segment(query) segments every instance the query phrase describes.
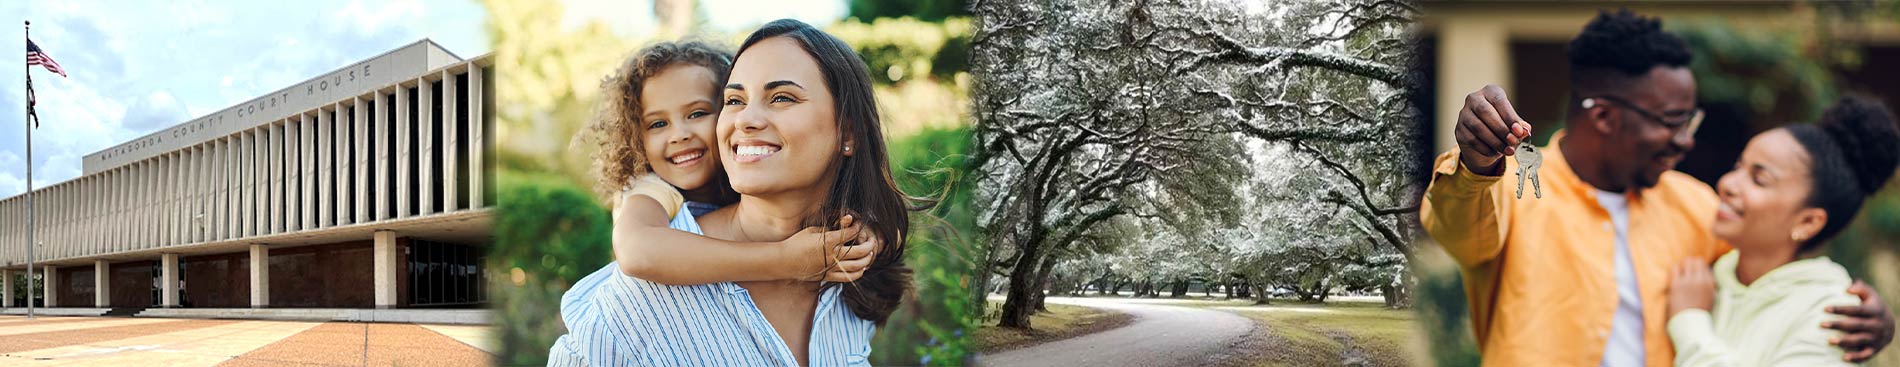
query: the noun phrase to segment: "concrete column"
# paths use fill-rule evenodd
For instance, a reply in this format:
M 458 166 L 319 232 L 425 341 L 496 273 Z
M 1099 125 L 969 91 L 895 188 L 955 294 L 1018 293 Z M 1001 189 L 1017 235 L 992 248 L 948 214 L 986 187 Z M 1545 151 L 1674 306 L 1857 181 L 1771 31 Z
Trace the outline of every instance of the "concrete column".
M 457 178 L 458 152 L 457 147 L 459 139 L 456 133 L 459 127 L 457 120 L 461 114 L 458 108 L 458 100 L 455 93 L 459 86 L 456 77 L 447 68 L 441 71 L 443 95 L 441 103 L 443 114 L 441 128 L 437 133 L 442 136 L 442 145 L 436 149 L 442 153 L 442 193 L 443 201 L 441 206 L 437 209 L 443 212 L 458 210 L 457 199 L 459 182 Z
M 55 266 L 47 265 L 42 268 L 42 299 L 45 307 L 56 307 L 58 303 L 57 300 L 57 292 L 54 291 L 57 287 L 57 274 Z
M 198 218 L 193 232 L 197 234 L 195 242 L 207 242 L 211 241 L 210 229 L 214 227 L 212 223 L 213 202 L 212 175 L 211 165 L 212 161 L 210 143 L 206 143 L 195 150 L 195 154 L 198 158 L 197 177 L 197 205 L 193 212 L 194 218 Z
M 176 160 L 174 154 L 163 154 L 155 158 L 158 181 L 153 183 L 160 189 L 156 211 L 160 218 L 159 239 L 149 247 L 161 247 L 175 244 L 178 233 L 177 216 L 173 212 L 177 190 Z
M 14 277 L 12 271 L 0 269 L 0 308 L 14 307 L 13 301 L 14 297 Z
M 410 130 L 414 125 L 415 121 L 410 116 L 412 105 L 410 95 L 406 87 L 397 87 L 396 106 L 397 110 L 395 151 L 391 158 L 396 161 L 394 174 L 396 182 L 394 187 L 397 197 L 396 212 L 393 217 L 404 217 L 413 212 L 409 200 L 414 194 L 408 188 L 414 174 L 414 168 L 409 161 L 413 150 L 410 140 L 411 136 Z M 418 94 L 426 90 L 426 85 L 418 85 L 419 89 Z
M 161 287 L 162 293 L 160 303 L 162 307 L 168 308 L 179 307 L 180 304 L 178 295 L 179 277 L 179 254 L 168 253 L 161 255 Z
M 299 137 L 299 146 L 300 176 L 301 194 L 299 198 L 300 215 L 302 222 L 301 229 L 313 229 L 317 227 L 315 201 L 317 176 L 315 171 L 317 154 L 316 141 L 317 120 L 306 114 L 301 114 L 297 117 L 300 122 Z
M 63 238 L 63 215 L 66 208 L 62 201 L 63 197 L 63 191 L 53 189 L 49 187 L 41 189 L 45 199 L 44 204 L 37 209 L 45 211 L 43 222 L 35 223 L 43 228 L 44 240 L 36 237 L 36 241 L 41 241 L 47 245 L 48 253 L 52 255 L 46 258 L 57 258 L 64 255 L 65 248 Z
M 426 76 L 419 79 L 418 122 L 418 146 L 415 151 L 419 167 L 417 168 L 419 204 L 416 213 L 422 215 L 436 213 L 438 209 L 432 199 L 435 192 L 434 181 L 440 178 L 435 176 L 433 168 L 435 164 L 431 158 L 438 153 L 435 140 L 438 136 L 435 128 L 436 115 L 433 108 L 438 102 L 433 97 L 433 84 Z
M 393 122 L 388 118 L 394 107 L 394 103 L 389 103 L 392 98 L 378 89 L 374 94 L 376 109 L 375 117 L 371 118 L 373 135 L 372 141 L 374 146 L 373 152 L 368 152 L 372 157 L 375 181 L 369 190 L 373 195 L 373 219 L 384 220 L 391 218 L 393 211 L 390 198 L 394 190 L 391 190 L 390 179 L 392 163 L 390 154 L 393 134 L 389 134 Z
M 485 103 L 483 68 L 479 65 L 470 63 L 468 75 L 468 123 L 467 127 L 469 140 L 467 153 L 468 157 L 469 176 L 468 191 L 470 208 L 479 208 L 484 206 L 483 195 L 486 178 L 484 172 L 485 139 L 484 134 L 486 110 Z
M 263 221 L 265 225 L 265 232 L 271 234 L 282 233 L 284 229 L 283 212 L 283 175 L 281 168 L 283 145 L 283 126 L 272 123 L 262 130 L 267 135 L 264 140 L 265 152 L 259 156 L 267 158 L 260 172 L 267 176 L 261 181 L 267 188 L 265 199 L 266 204 L 260 208 L 267 218 Z
M 134 193 L 132 187 L 133 177 L 129 168 L 123 167 L 115 170 L 114 210 L 115 218 L 114 225 L 116 233 L 112 242 L 107 248 L 113 251 L 124 248 L 131 242 L 133 237 L 131 229 L 134 223 L 132 219 L 136 214 L 132 210 L 135 204 L 130 196 Z
M 214 147 L 218 156 L 216 176 L 217 188 L 214 216 L 214 222 L 218 223 L 213 231 L 215 240 L 231 239 L 231 229 L 234 222 L 231 216 L 233 192 L 232 178 L 233 156 L 229 144 L 229 138 L 218 139 Z
M 101 179 L 104 183 L 104 190 L 99 196 L 104 206 L 104 227 L 101 233 L 104 237 L 99 243 L 99 251 L 109 251 L 118 240 L 123 224 L 123 212 L 118 208 L 120 189 L 120 171 L 116 169 L 108 169 Z
M 78 236 L 75 240 L 75 244 L 85 252 L 94 254 L 103 253 L 97 246 L 98 242 L 96 237 L 99 232 L 95 229 L 97 224 L 96 217 L 97 213 L 96 206 L 99 192 L 95 188 L 94 183 L 97 177 L 92 175 L 76 178 L 74 187 L 80 194 L 79 209 L 81 216 L 79 221 L 80 229 Z
M 137 184 L 141 193 L 141 201 L 143 205 L 141 209 L 140 227 L 137 231 L 143 234 L 140 240 L 128 249 L 142 249 L 152 247 L 161 240 L 161 216 L 159 210 L 161 191 L 155 182 L 161 181 L 158 170 L 156 160 L 147 159 L 140 165 L 141 175 L 144 179 Z
M 396 236 L 395 231 L 385 230 L 379 230 L 373 233 L 374 287 L 375 306 L 380 309 L 395 308 L 397 301 L 397 269 L 398 253 L 395 240 Z
M 318 218 L 315 225 L 319 228 L 328 227 L 334 223 L 333 218 L 334 202 L 333 198 L 335 174 L 329 169 L 334 163 L 334 146 L 335 116 L 332 111 L 326 111 L 330 106 L 318 107 L 317 145 L 314 149 L 317 155 L 316 169 L 312 171 L 319 180 L 314 192 L 318 194 L 316 203 Z
M 162 223 L 163 235 L 160 241 L 155 243 L 153 247 L 159 247 L 173 245 L 179 243 L 178 238 L 181 233 L 180 226 L 181 218 L 176 213 L 176 209 L 179 179 L 178 172 L 178 161 L 176 153 L 170 153 L 159 156 L 160 163 L 161 197 L 161 202 L 159 215 L 164 218 Z
M 233 222 L 230 214 L 231 210 L 232 188 L 231 179 L 232 155 L 228 145 L 228 137 L 217 140 L 213 146 L 216 166 L 214 174 L 216 187 L 213 213 L 212 215 L 214 224 L 212 240 L 222 240 L 231 238 L 230 229 Z
M 1442 24 L 1439 31 L 1438 78 L 1436 95 L 1438 111 L 1433 128 L 1435 145 L 1431 152 L 1447 151 L 1456 145 L 1453 135 L 1458 113 L 1462 109 L 1464 96 L 1488 84 L 1496 84 L 1510 91 L 1515 90 L 1511 78 L 1511 66 L 1509 56 L 1509 31 L 1501 21 L 1486 22 L 1449 22 Z
M 250 237 L 258 234 L 256 222 L 260 215 L 256 208 L 257 202 L 257 176 L 255 168 L 257 155 L 255 128 L 238 133 L 239 166 L 237 170 L 241 189 L 238 209 L 240 225 L 240 237 Z
M 107 218 L 106 201 L 110 192 L 106 184 L 110 182 L 107 175 L 110 172 L 100 172 L 88 179 L 88 186 L 92 186 L 89 195 L 88 206 L 92 212 L 92 219 L 86 247 L 98 254 L 109 252 L 106 247 L 108 239 L 107 235 L 110 223 Z
M 115 171 L 107 170 L 99 173 L 100 189 L 97 194 L 100 216 L 98 232 L 98 241 L 93 246 L 103 252 L 108 252 L 114 239 L 114 235 L 117 225 L 116 212 L 113 208 L 114 194 L 116 186 Z
M 353 216 L 352 223 L 363 223 L 370 220 L 369 199 L 373 190 L 368 189 L 369 165 L 371 154 L 368 144 L 369 129 L 372 125 L 368 121 L 371 116 L 369 102 L 359 96 L 352 99 L 354 107 L 353 129 L 351 142 L 353 181 L 349 194 L 353 203 Z
M 285 223 L 284 227 L 287 232 L 301 231 L 304 227 L 301 212 L 301 194 L 308 191 L 300 191 L 302 174 L 300 157 L 302 152 L 301 139 L 302 122 L 300 117 L 290 117 L 284 121 L 284 157 L 282 170 L 285 190 L 282 198 L 285 209 Z
M 94 283 L 95 307 L 105 308 L 110 306 L 110 264 L 105 260 L 94 260 Z
M 179 153 L 182 167 L 180 171 L 181 191 L 181 204 L 178 210 L 179 218 L 182 222 L 182 243 L 196 243 L 201 241 L 198 237 L 199 231 L 198 229 L 202 219 L 196 217 L 197 213 L 198 195 L 197 187 L 199 175 L 197 169 L 198 163 L 195 146 L 186 148 Z
M 251 244 L 250 249 L 250 280 L 251 302 L 253 308 L 264 308 L 269 306 L 269 273 L 268 248 L 262 244 Z
M 335 155 L 334 160 L 335 164 L 331 172 L 335 177 L 334 185 L 329 189 L 334 191 L 333 196 L 334 201 L 328 204 L 334 206 L 335 216 L 335 225 L 340 226 L 353 224 L 353 212 L 350 207 L 352 200 L 348 189 L 351 182 L 351 174 L 354 162 L 351 156 L 352 129 L 354 112 L 348 109 L 339 102 L 336 106 L 336 115 L 335 134 L 332 148 Z
M 252 129 L 255 131 L 253 149 L 254 158 L 251 163 L 253 182 L 255 187 L 254 196 L 250 212 L 255 224 L 254 235 L 265 235 L 272 234 L 270 215 L 271 211 L 271 177 L 269 162 L 271 158 L 270 153 L 270 134 L 271 130 L 268 125 Z

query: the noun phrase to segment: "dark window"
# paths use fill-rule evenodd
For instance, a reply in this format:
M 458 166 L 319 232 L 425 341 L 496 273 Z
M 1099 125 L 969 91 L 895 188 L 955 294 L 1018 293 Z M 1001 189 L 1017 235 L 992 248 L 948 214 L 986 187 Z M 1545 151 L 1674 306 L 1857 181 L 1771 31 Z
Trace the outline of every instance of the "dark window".
M 467 306 L 480 305 L 486 301 L 485 294 L 481 292 L 481 275 L 479 271 L 482 258 L 480 248 L 469 246 L 412 239 L 409 243 L 408 260 L 411 306 L 425 307 L 430 306 Z

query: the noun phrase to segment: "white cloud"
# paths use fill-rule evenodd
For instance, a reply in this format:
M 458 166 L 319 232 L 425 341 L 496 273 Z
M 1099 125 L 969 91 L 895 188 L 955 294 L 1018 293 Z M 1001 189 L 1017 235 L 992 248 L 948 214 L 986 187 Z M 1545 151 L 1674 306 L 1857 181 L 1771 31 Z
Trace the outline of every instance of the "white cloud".
M 13 192 L 25 192 L 24 184 L 23 172 L 16 173 L 11 171 L 0 172 L 0 191 Z M 23 167 L 21 157 L 8 150 L 0 150 L 0 166 L 17 167 Z
M 373 5 L 368 5 L 362 0 L 353 0 L 344 6 L 338 9 L 333 13 L 334 19 L 342 19 L 354 22 L 357 26 L 356 30 L 363 34 L 374 34 L 386 27 L 401 23 L 411 22 L 424 16 L 426 7 L 422 1 L 412 0 L 375 1 Z

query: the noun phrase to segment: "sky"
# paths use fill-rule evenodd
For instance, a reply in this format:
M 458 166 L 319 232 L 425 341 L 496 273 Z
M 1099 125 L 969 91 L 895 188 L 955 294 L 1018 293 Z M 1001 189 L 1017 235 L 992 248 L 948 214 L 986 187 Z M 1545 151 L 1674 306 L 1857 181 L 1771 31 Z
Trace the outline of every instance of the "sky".
M 33 187 L 38 188 L 79 177 L 85 155 L 251 99 L 427 37 L 463 58 L 489 53 L 490 45 L 483 27 L 485 13 L 477 2 L 465 0 L 292 1 L 7 1 L 0 5 L 1 18 L 16 22 L 0 29 L 0 43 L 21 53 L 0 60 L 0 77 L 0 198 L 22 194 L 26 187 L 24 44 L 20 19 L 32 21 L 31 39 L 68 71 L 65 78 L 36 66 L 31 69 L 41 126 L 33 132 Z

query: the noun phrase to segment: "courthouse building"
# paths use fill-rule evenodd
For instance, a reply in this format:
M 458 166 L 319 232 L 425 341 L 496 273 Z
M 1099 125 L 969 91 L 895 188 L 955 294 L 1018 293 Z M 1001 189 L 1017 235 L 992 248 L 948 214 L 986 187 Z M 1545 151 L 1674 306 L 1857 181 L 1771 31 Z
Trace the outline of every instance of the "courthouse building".
M 12 314 L 30 300 L 49 307 L 108 308 L 132 314 L 150 308 L 363 308 L 478 307 L 485 301 L 481 271 L 482 255 L 490 242 L 492 196 L 484 195 L 492 179 L 483 170 L 491 140 L 492 60 L 486 55 L 464 60 L 426 39 L 233 106 L 85 156 L 81 176 L 33 192 L 37 209 L 36 264 L 47 285 L 39 290 L 26 290 L 28 209 L 24 195 L 0 199 L 0 299 Z

